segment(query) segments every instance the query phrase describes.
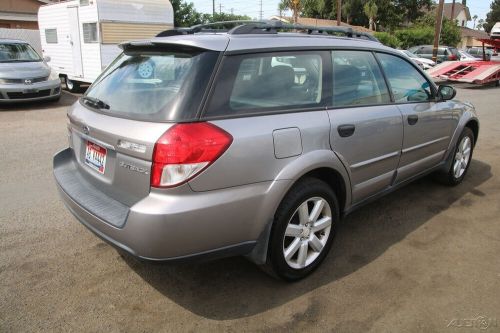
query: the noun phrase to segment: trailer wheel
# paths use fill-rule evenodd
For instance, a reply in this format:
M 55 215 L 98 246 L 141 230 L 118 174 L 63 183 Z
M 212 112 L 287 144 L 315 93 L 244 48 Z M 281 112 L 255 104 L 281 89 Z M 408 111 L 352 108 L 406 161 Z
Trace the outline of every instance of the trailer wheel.
M 78 92 L 80 88 L 80 82 L 71 80 L 70 79 L 66 77 L 65 80 L 67 90 L 73 93 Z

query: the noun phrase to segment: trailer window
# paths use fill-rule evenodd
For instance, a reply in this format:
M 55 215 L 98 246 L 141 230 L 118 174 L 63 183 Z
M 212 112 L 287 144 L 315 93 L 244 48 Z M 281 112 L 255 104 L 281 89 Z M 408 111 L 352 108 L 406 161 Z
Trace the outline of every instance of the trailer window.
M 83 23 L 83 31 L 84 43 L 96 43 L 98 42 L 97 29 L 97 23 Z
M 88 6 L 89 4 L 89 0 L 80 0 L 80 6 Z
M 53 28 L 55 29 L 45 29 L 45 33 L 46 43 L 50 44 L 54 44 L 58 43 L 57 34 L 57 29 Z

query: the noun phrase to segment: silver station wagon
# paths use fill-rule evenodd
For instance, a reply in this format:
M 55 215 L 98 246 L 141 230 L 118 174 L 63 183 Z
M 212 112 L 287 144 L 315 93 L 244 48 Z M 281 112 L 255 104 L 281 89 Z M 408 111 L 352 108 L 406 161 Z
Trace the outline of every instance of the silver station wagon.
M 431 172 L 446 185 L 458 185 L 465 177 L 478 136 L 479 124 L 473 105 L 453 100 L 456 91 L 450 86 L 436 86 L 416 64 L 396 50 L 384 46 L 371 36 L 343 28 L 324 28 L 274 24 L 266 22 L 245 22 L 225 31 L 212 25 L 166 31 L 148 41 L 122 43 L 123 52 L 102 74 L 79 101 L 68 110 L 68 147 L 54 156 L 54 173 L 63 201 L 80 222 L 105 241 L 138 258 L 155 261 L 206 259 L 243 255 L 276 276 L 289 281 L 303 278 L 319 266 L 329 251 L 340 219 L 362 205 Z

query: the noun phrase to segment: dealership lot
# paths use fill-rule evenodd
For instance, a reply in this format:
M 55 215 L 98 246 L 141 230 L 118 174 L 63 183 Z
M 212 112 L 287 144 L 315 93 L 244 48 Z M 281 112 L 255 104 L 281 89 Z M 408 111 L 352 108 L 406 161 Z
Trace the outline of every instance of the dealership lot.
M 474 330 L 485 325 L 493 331 L 500 331 L 500 217 L 500 92 L 500 88 L 490 87 L 475 88 L 459 87 L 457 98 L 470 101 L 476 106 L 481 122 L 480 136 L 469 172 L 463 184 L 450 188 L 436 184 L 428 177 L 414 183 L 353 213 L 341 223 L 332 251 L 322 266 L 310 277 L 297 283 L 289 284 L 272 279 L 241 257 L 201 264 L 159 265 L 140 263 L 128 257 L 123 257 L 80 225 L 59 200 L 52 174 L 52 155 L 67 146 L 65 109 L 78 97 L 65 92 L 59 103 L 40 103 L 0 108 L 0 331 L 179 331 L 302 330 L 349 332 L 371 331 L 384 332 L 458 331 L 472 323 Z

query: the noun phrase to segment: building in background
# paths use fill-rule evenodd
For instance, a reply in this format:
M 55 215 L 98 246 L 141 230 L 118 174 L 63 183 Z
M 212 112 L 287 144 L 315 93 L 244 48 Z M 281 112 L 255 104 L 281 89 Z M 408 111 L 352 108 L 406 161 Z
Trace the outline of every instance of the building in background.
M 465 27 L 460 27 L 461 37 L 461 41 L 458 45 L 457 47 L 459 48 L 463 48 L 464 49 L 468 47 L 482 47 L 482 43 L 478 40 L 481 39 L 487 39 L 490 37 L 489 36 L 485 31 L 472 29 Z
M 40 6 L 52 2 L 49 0 L 0 0 L 0 28 L 17 29 L 38 29 L 38 21 L 37 14 Z
M 472 20 L 470 13 L 469 8 L 461 3 L 456 2 L 454 7 L 453 14 L 453 18 L 452 15 L 452 8 L 453 4 L 451 3 L 445 3 L 443 9 L 443 17 L 445 17 L 449 19 L 456 20 L 458 26 L 465 27 L 466 27 L 467 23 L 467 22 Z

